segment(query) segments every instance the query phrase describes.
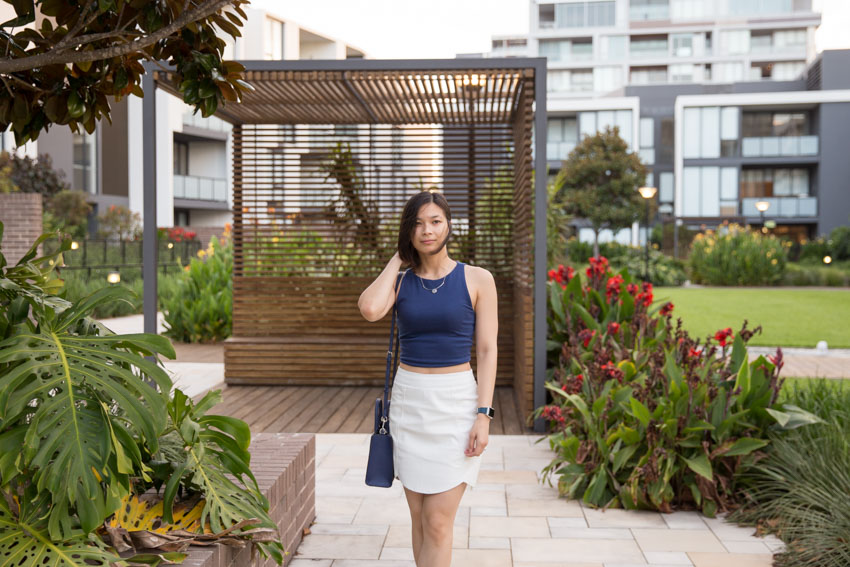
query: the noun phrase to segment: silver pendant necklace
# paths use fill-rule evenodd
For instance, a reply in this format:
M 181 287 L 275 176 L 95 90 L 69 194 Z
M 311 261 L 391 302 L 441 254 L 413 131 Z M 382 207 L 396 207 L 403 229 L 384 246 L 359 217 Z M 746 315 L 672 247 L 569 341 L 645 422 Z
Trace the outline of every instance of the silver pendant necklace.
M 431 291 L 432 294 L 436 294 L 438 290 L 444 285 L 448 275 L 447 273 L 442 279 L 441 283 L 437 287 L 433 288 L 429 288 L 425 286 L 422 276 L 417 275 L 418 280 L 419 279 L 422 286 L 425 290 Z

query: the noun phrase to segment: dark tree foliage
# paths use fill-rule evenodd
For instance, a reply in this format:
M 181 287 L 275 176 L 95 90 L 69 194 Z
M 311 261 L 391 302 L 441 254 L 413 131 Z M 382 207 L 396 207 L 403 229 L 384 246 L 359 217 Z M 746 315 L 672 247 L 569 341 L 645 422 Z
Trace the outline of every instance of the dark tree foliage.
M 244 68 L 236 62 L 222 60 L 225 43 L 221 31 L 235 38 L 241 35 L 239 28 L 246 16 L 241 7 L 249 0 L 2 0 L 14 6 L 17 17 L 0 25 L 0 132 L 11 128 L 19 145 L 36 138 L 53 124 L 67 125 L 76 133 L 82 128 L 91 134 L 100 118 L 110 119 L 110 100 L 117 101 L 128 95 L 143 96 L 141 80 L 144 73 L 143 60 L 170 65 L 176 86 L 185 101 L 206 117 L 214 113 L 220 103 L 240 100 L 242 91 L 252 89 L 241 77 Z
M 565 213 L 571 216 L 585 219 L 590 222 L 595 234 L 594 255 L 598 257 L 598 236 L 600 231 L 607 228 L 615 231 L 628 227 L 639 218 L 646 205 L 637 190 L 645 181 L 647 172 L 636 153 L 630 152 L 627 144 L 619 135 L 617 127 L 584 138 L 569 155 L 557 179 L 559 185 L 555 201 L 561 205 Z

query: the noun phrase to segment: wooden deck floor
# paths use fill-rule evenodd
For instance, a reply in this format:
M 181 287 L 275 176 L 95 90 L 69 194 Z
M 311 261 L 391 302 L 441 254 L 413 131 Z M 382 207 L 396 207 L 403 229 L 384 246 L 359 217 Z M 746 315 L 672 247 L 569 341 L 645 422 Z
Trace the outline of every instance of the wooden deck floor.
M 266 432 L 357 433 L 370 433 L 373 421 L 374 400 L 382 394 L 382 388 L 374 387 L 258 386 L 230 386 L 223 389 L 223 402 L 214 409 L 214 413 L 235 417 L 247 421 L 253 433 Z M 490 434 L 532 434 L 531 430 L 517 410 L 513 389 L 505 387 L 496 388 L 494 399 L 496 417 L 491 424 Z

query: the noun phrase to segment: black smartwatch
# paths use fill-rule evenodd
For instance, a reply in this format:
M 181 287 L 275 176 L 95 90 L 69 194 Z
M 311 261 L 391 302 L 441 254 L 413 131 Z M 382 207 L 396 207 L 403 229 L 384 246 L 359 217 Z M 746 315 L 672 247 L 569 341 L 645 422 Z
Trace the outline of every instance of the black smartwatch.
M 477 409 L 477 413 L 486 415 L 488 418 L 493 419 L 495 415 L 495 411 L 493 407 L 478 407 Z

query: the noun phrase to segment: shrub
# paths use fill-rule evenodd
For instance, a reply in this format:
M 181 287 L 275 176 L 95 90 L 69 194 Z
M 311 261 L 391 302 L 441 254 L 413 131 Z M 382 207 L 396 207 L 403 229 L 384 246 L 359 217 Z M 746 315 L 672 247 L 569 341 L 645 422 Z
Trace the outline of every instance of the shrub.
M 232 241 L 227 237 L 220 243 L 217 238 L 213 237 L 208 248 L 198 252 L 198 257 L 191 260 L 178 280 L 174 295 L 163 302 L 165 311 L 166 335 L 181 342 L 199 342 L 223 340 L 230 336 L 232 327 L 232 282 L 233 252 Z
M 753 465 L 741 477 L 741 483 L 747 484 L 745 506 L 730 516 L 733 521 L 758 525 L 760 530 L 776 533 L 786 544 L 786 550 L 774 557 L 774 564 L 780 567 L 845 567 L 850 561 L 850 444 L 850 390 L 839 382 L 830 380 L 810 380 L 806 386 L 798 385 L 782 394 L 788 401 L 823 418 L 827 422 L 795 431 L 772 434 L 767 458 Z
M 46 154 L 39 155 L 37 159 L 3 151 L 0 155 L 0 170 L 7 170 L 10 181 L 23 193 L 38 193 L 43 195 L 47 202 L 47 198 L 69 188 L 68 184 L 64 180 L 64 172 L 53 169 L 50 156 Z
M 125 241 L 128 240 L 138 240 L 142 235 L 141 218 L 139 213 L 133 212 L 125 207 L 117 205 L 112 205 L 108 207 L 107 211 L 98 216 L 99 227 L 98 233 L 101 238 L 113 239 Z
M 543 470 L 545 479 L 557 476 L 559 492 L 594 506 L 656 509 L 667 513 L 675 507 L 697 507 L 710 516 L 734 506 L 736 496 L 735 473 L 745 464 L 758 458 L 758 451 L 767 445 L 766 430 L 779 422 L 788 428 L 817 419 L 796 407 L 777 403 L 782 352 L 769 359 L 761 356 L 749 364 L 745 344 L 755 331 L 723 329 L 701 344 L 672 322 L 673 304 L 653 305 L 652 284 L 637 285 L 626 270 L 612 275 L 605 258 L 591 259 L 585 286 L 580 275 L 571 278 L 567 269 L 550 271 L 549 293 L 549 381 L 545 384 L 553 399 L 552 404 L 536 410 L 535 416 L 547 419 L 551 431 L 548 440 L 557 457 Z
M 692 244 L 688 262 L 692 280 L 697 283 L 712 285 L 749 286 L 778 284 L 783 276 L 787 259 L 786 248 L 790 245 L 772 235 L 766 236 L 748 228 L 733 224 L 716 232 L 710 230 L 697 236 Z
M 122 270 L 122 281 L 117 284 L 109 284 L 106 279 L 109 270 L 101 269 L 84 270 L 76 269 L 68 269 L 60 271 L 63 284 L 63 288 L 59 295 L 71 302 L 75 303 L 103 288 L 114 287 L 120 287 L 127 291 L 124 300 L 104 303 L 96 306 L 92 311 L 92 317 L 100 319 L 143 313 L 143 281 L 141 277 L 141 269 L 127 270 Z M 158 301 L 160 310 L 176 293 L 177 282 L 180 275 L 172 271 L 159 270 L 157 283 Z
M 824 266 L 821 261 L 816 264 L 802 264 L 788 263 L 781 284 L 789 286 L 822 286 L 839 287 L 850 286 L 850 270 L 842 269 L 837 266 Z
M 660 286 L 680 286 L 688 279 L 683 262 L 654 249 L 649 250 L 649 280 L 654 284 Z M 645 260 L 645 248 L 628 246 L 614 242 L 600 244 L 600 253 L 609 260 L 610 265 L 615 269 L 626 269 L 633 274 L 643 276 Z M 569 259 L 574 265 L 578 266 L 592 255 L 592 244 L 579 241 L 571 238 L 568 245 Z
M 49 219 L 47 224 L 51 224 L 53 230 L 60 231 L 77 238 L 85 238 L 88 214 L 93 210 L 84 193 L 80 191 L 62 190 L 48 199 L 45 204 L 45 216 Z

